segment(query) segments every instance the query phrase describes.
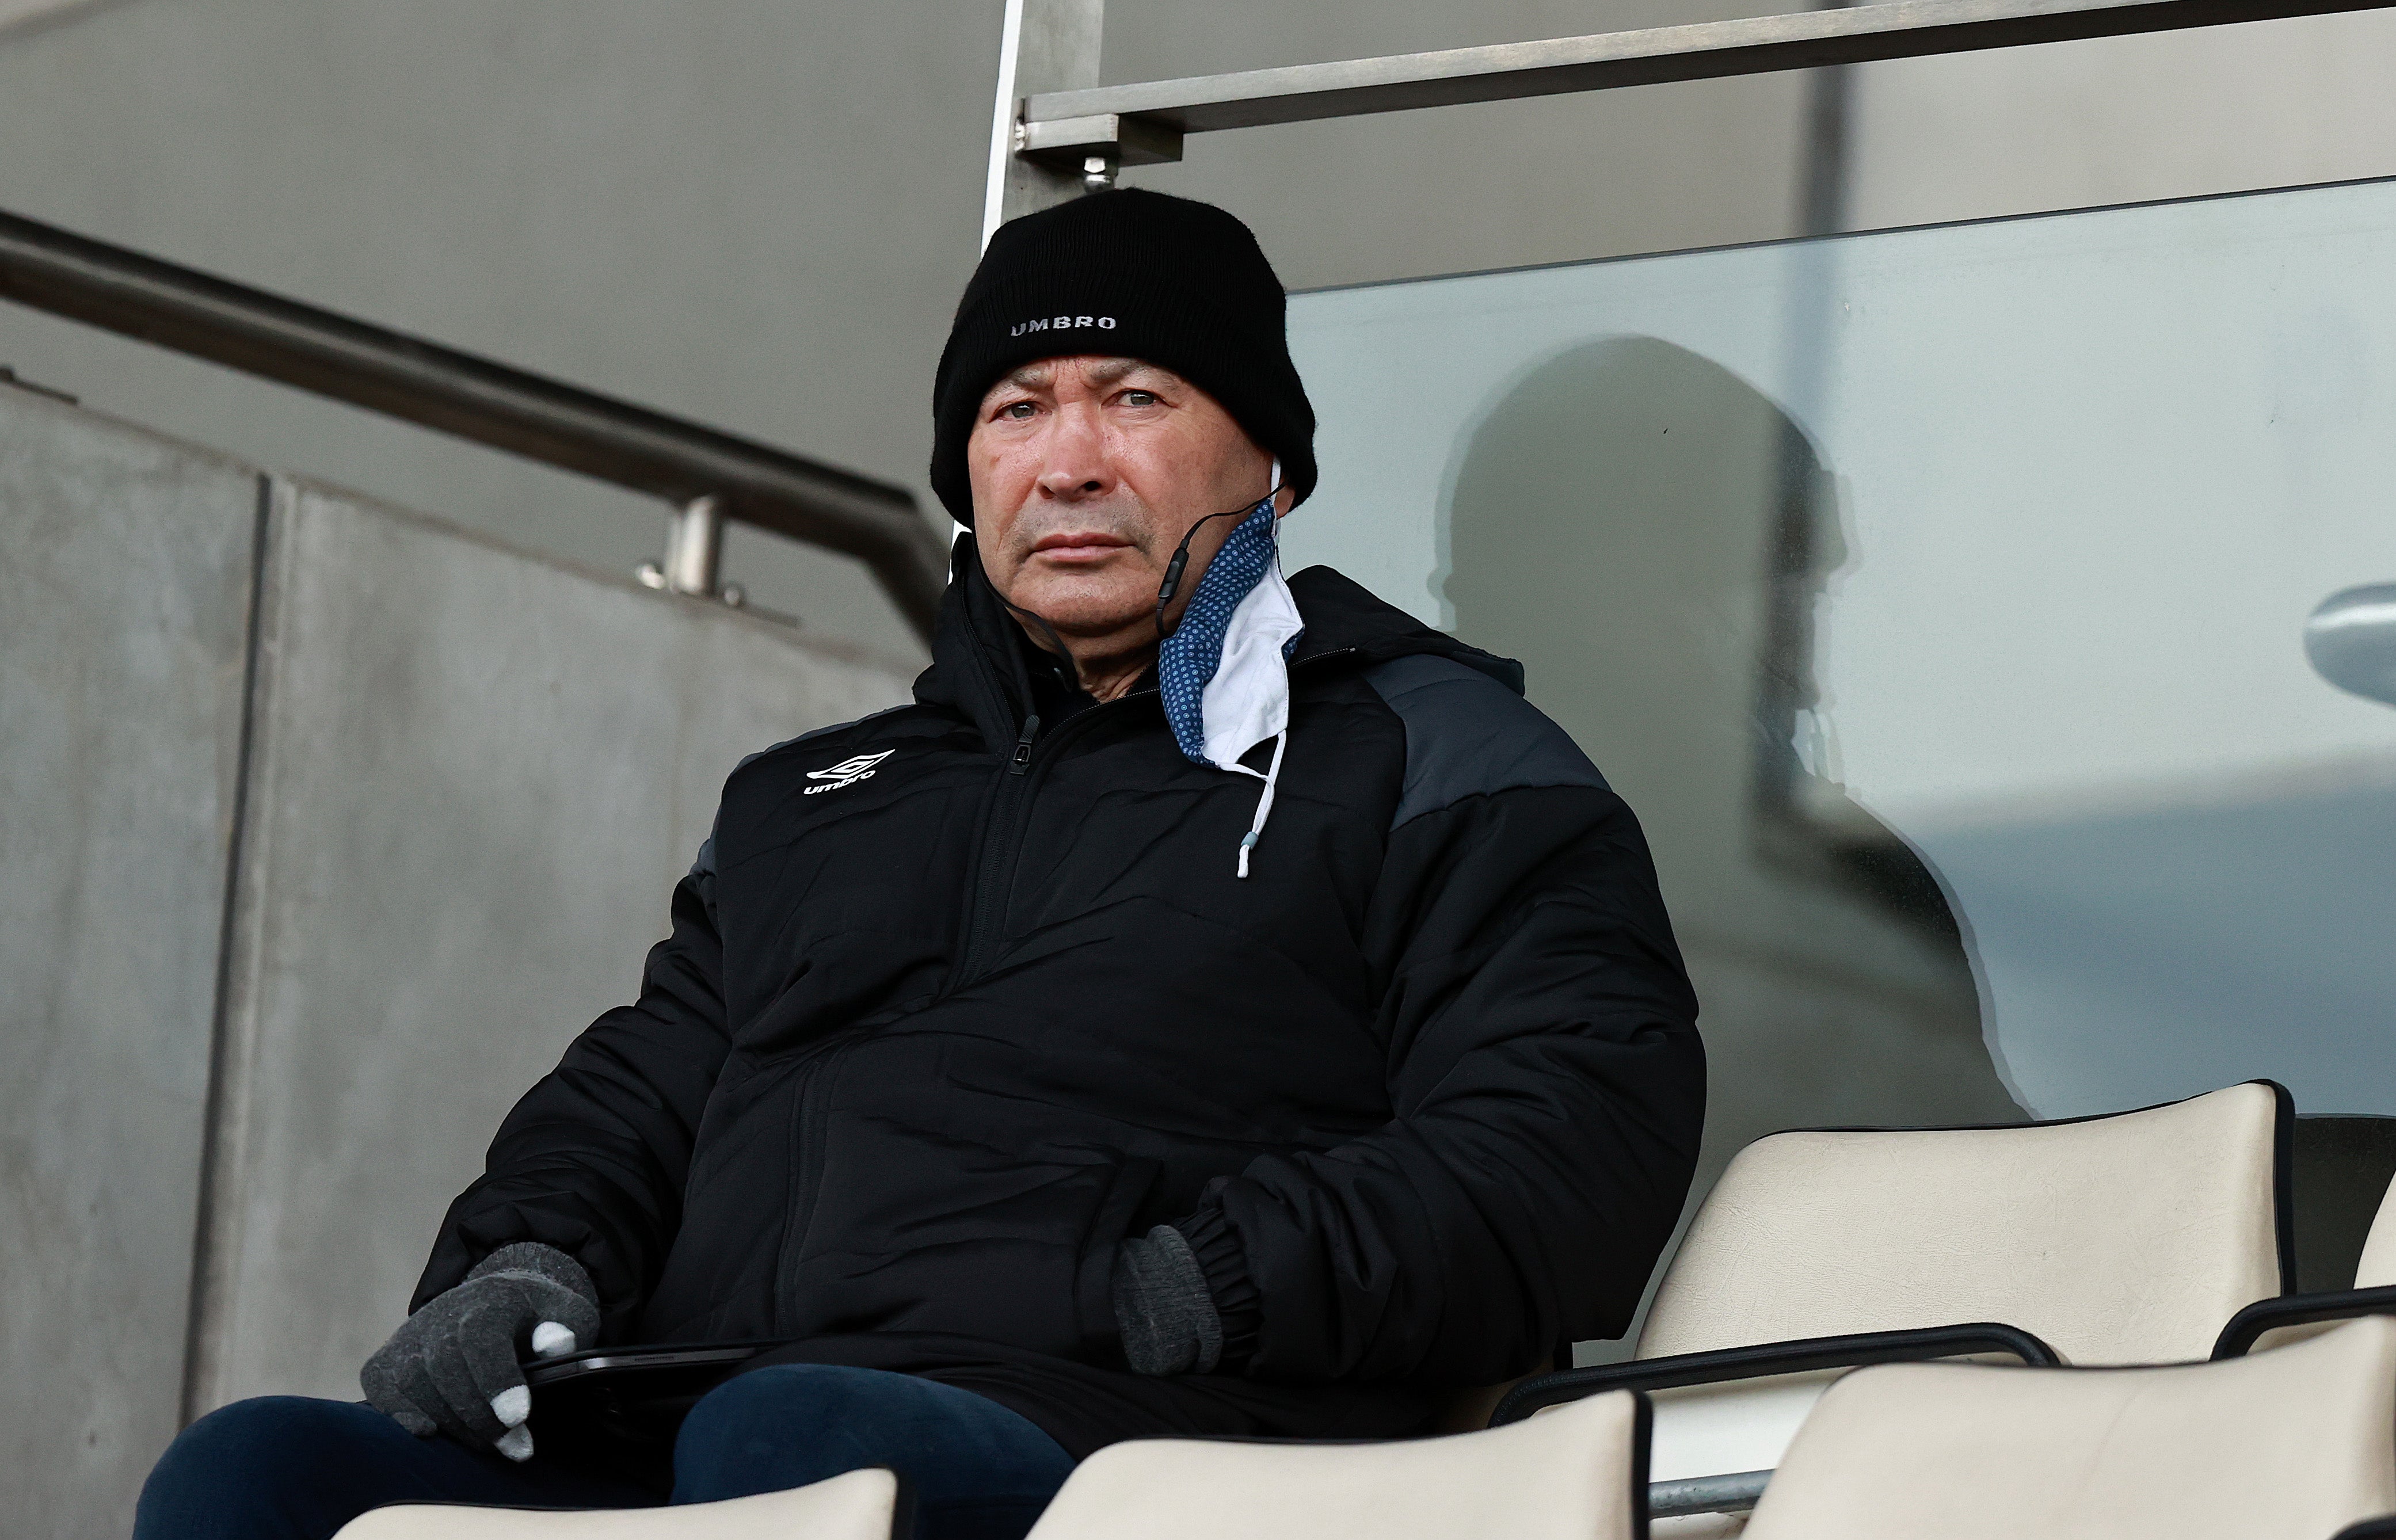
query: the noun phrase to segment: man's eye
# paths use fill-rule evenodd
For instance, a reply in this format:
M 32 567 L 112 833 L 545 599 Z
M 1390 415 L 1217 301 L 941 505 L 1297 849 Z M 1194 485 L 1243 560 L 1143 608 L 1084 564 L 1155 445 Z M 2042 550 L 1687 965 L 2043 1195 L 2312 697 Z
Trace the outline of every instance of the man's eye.
M 1135 406 L 1143 406 L 1156 404 L 1158 399 L 1154 393 L 1140 390 L 1133 390 L 1125 392 L 1125 399 L 1127 405 Z
M 1033 404 L 1027 402 L 1016 402 L 1008 405 L 1001 409 L 1001 416 L 1017 420 L 1024 420 L 1034 415 L 1036 409 Z

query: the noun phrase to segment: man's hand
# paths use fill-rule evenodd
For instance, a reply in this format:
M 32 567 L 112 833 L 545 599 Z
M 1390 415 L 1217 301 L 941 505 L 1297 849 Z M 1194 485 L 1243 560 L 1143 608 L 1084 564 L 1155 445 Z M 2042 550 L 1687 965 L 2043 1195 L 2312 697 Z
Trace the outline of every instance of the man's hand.
M 597 1290 L 579 1263 L 552 1246 L 521 1241 L 496 1251 L 473 1268 L 464 1281 L 437 1296 L 410 1317 L 365 1364 L 359 1376 L 368 1402 L 419 1438 L 442 1431 L 469 1443 L 488 1443 L 512 1461 L 528 1460 L 534 1449 L 529 1427 L 530 1393 L 521 1368 L 525 1356 L 553 1357 L 595 1340 L 600 1323 Z
M 1171 1226 L 1157 1226 L 1145 1236 L 1121 1242 L 1112 1284 L 1113 1302 L 1126 1362 L 1135 1373 L 1151 1375 L 1212 1373 L 1218 1366 L 1223 1341 L 1222 1324 L 1202 1270 L 1186 1239 Z

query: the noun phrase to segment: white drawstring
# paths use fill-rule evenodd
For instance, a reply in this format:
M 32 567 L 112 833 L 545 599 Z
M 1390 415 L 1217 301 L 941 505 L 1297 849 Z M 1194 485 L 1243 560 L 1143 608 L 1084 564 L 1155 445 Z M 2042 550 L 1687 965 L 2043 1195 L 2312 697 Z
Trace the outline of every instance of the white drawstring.
M 1264 783 L 1251 827 L 1240 843 L 1236 874 L 1242 880 L 1249 876 L 1249 852 L 1258 843 L 1273 803 L 1278 776 L 1286 746 L 1287 733 L 1285 729 L 1276 736 L 1274 751 L 1268 770 L 1262 774 L 1242 765 L 1226 766 L 1241 773 L 1260 778 Z

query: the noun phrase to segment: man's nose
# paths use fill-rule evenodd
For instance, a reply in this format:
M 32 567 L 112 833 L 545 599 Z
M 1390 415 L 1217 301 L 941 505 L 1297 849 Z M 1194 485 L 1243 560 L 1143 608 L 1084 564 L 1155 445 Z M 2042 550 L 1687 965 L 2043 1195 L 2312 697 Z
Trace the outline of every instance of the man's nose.
M 1050 431 L 1044 437 L 1042 463 L 1036 485 L 1044 497 L 1059 501 L 1075 501 L 1102 497 L 1113 490 L 1116 479 L 1096 408 L 1074 403 L 1060 408 L 1052 416 Z

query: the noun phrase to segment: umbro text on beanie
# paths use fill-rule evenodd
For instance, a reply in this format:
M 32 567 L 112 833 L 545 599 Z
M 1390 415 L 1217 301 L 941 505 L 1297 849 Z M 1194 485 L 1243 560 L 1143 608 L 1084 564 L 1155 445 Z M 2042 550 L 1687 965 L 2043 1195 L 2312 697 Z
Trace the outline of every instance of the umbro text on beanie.
M 974 522 L 965 449 L 990 386 L 1026 362 L 1083 353 L 1137 358 L 1179 374 L 1216 399 L 1258 445 L 1281 460 L 1284 481 L 1302 502 L 1315 485 L 1314 415 L 1286 346 L 1285 290 L 1250 231 L 1236 217 L 1208 205 L 1137 189 L 1090 194 L 1010 221 L 996 232 L 962 299 L 936 378 L 932 485 L 952 516 L 968 526 Z

